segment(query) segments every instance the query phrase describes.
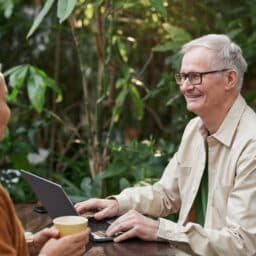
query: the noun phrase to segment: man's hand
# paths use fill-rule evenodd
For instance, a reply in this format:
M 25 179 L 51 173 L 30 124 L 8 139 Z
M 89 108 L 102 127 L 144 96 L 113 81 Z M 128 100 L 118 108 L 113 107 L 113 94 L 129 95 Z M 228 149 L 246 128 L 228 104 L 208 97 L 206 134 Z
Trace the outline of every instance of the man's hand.
M 118 204 L 117 200 L 113 199 L 89 199 L 89 200 L 82 202 L 76 204 L 75 207 L 76 211 L 80 214 L 90 211 L 96 211 L 95 215 L 94 213 L 94 218 L 98 220 L 101 220 L 108 217 L 112 217 L 117 215 L 118 213 Z
M 123 233 L 117 236 L 114 240 L 115 242 L 119 242 L 133 237 L 138 237 L 144 240 L 149 241 L 156 241 L 157 239 L 157 233 L 159 225 L 159 221 L 146 217 L 134 210 L 130 210 L 130 211 L 120 217 L 111 224 L 105 233 L 109 236 L 115 236 L 113 235 L 120 233 L 118 232 L 123 232 Z

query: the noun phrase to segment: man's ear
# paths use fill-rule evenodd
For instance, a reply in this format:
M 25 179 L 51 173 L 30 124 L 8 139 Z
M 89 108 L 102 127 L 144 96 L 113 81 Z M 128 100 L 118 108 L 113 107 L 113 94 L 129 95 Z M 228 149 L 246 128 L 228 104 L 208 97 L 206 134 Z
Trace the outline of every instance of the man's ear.
M 232 88 L 237 87 L 238 79 L 238 72 L 236 70 L 232 69 L 233 70 L 229 70 L 228 69 L 226 78 L 227 83 L 225 85 L 225 89 L 227 90 L 234 89 Z

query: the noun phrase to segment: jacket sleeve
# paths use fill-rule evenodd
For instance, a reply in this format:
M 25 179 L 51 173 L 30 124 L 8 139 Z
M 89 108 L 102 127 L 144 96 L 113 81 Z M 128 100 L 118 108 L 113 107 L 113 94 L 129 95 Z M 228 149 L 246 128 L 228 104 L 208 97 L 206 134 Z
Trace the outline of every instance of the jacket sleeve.
M 178 170 L 178 161 L 177 157 L 179 150 L 172 158 L 169 163 L 165 169 L 161 178 L 158 183 L 157 181 L 153 186 L 137 187 L 128 188 L 122 191 L 119 195 L 113 196 L 118 201 L 119 207 L 119 213 L 120 215 L 126 212 L 131 209 L 134 209 L 138 211 L 143 214 L 147 214 L 156 217 L 162 216 L 166 216 L 169 214 L 178 212 L 180 208 L 181 204 L 181 197 L 179 189 L 178 180 L 179 171 Z M 189 122 L 185 129 L 179 149 L 185 147 L 187 139 L 187 131 L 191 130 L 191 125 L 194 126 L 198 119 L 197 117 Z
M 120 215 L 126 212 L 131 209 L 134 209 L 138 211 L 143 214 L 146 214 L 157 217 L 161 216 L 165 216 L 171 213 L 177 212 L 179 210 L 181 202 L 180 201 L 179 191 L 176 177 L 177 173 L 175 171 L 177 164 L 176 155 L 175 155 L 168 164 L 160 181 L 151 186 L 140 187 L 136 187 L 128 188 L 124 190 L 118 195 L 113 197 L 118 201 L 119 207 L 119 213 Z M 168 179 L 166 176 L 168 172 Z
M 160 223 L 158 233 L 159 238 L 172 242 L 172 241 L 189 245 L 197 255 L 205 255 L 210 256 L 221 255 L 244 256 L 255 255 L 256 251 L 256 155 L 255 154 L 246 154 L 239 160 L 234 185 L 231 189 L 227 202 L 226 223 L 221 229 L 210 229 L 204 228 L 197 224 L 191 222 L 184 225 L 160 218 Z

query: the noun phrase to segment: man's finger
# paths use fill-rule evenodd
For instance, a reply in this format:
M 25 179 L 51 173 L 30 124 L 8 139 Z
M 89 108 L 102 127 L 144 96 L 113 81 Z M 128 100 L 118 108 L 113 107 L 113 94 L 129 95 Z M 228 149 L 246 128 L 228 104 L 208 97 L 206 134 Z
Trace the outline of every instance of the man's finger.
M 75 209 L 80 213 L 84 212 L 101 207 L 102 204 L 100 200 L 96 199 L 89 199 L 88 201 L 80 202 L 75 204 Z
M 131 229 L 121 234 L 114 238 L 114 242 L 119 242 L 132 238 L 136 236 L 136 234 L 134 230 L 135 229 Z
M 109 236 L 113 236 L 118 233 L 121 232 L 129 230 L 133 228 L 133 225 L 131 221 L 118 221 L 116 222 L 116 221 L 114 222 L 110 225 L 106 231 L 106 234 Z
M 104 208 L 98 212 L 97 211 L 94 215 L 95 219 L 100 220 L 101 220 L 107 217 L 111 217 L 115 215 L 115 213 L 114 213 L 112 208 L 111 207 L 107 207 L 105 208 Z

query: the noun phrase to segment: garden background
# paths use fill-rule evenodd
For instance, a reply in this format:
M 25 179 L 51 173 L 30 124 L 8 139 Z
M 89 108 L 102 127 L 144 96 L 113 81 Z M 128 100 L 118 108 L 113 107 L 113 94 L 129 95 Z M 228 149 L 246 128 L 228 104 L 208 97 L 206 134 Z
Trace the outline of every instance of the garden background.
M 180 58 L 178 52 L 182 44 L 196 37 L 210 33 L 225 33 L 241 46 L 249 66 L 242 92 L 248 103 L 255 109 L 256 103 L 255 79 L 256 75 L 256 0 L 233 1 L 204 0 L 104 0 L 0 0 L 0 62 L 9 90 L 8 101 L 12 111 L 12 116 L 5 139 L 0 145 L 0 180 L 9 191 L 16 202 L 28 202 L 35 198 L 27 184 L 21 179 L 17 170 L 24 169 L 53 180 L 63 185 L 65 189 L 74 201 L 94 197 L 101 197 L 116 193 L 129 186 L 150 184 L 160 177 L 166 165 L 178 146 L 186 123 L 194 116 L 186 111 L 184 101 L 174 80 L 174 75 L 179 69 Z

